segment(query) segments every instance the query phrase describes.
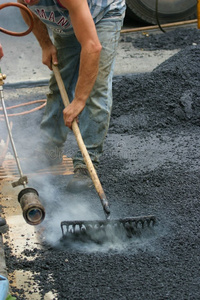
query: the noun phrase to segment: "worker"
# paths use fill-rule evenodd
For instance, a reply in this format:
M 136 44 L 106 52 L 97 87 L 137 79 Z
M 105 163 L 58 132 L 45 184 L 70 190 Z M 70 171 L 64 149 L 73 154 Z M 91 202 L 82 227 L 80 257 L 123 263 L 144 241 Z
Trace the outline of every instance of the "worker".
M 52 74 L 49 84 L 49 93 L 47 96 L 47 103 L 43 119 L 40 126 L 41 134 L 42 148 L 40 143 L 37 157 L 44 161 L 47 159 L 49 164 L 55 164 L 62 161 L 63 145 L 66 140 L 68 131 L 72 128 L 72 122 L 77 119 L 85 145 L 96 169 L 99 163 L 99 159 L 102 153 L 104 141 L 108 130 L 112 105 L 112 81 L 115 58 L 122 25 L 125 13 L 125 0 L 22 0 L 17 1 L 25 5 L 33 12 L 34 20 L 34 24 L 33 33 L 37 39 L 42 49 L 42 59 L 44 64 L 52 71 L 52 63 L 58 65 L 71 104 L 64 108 L 64 107 L 54 75 Z M 67 187 L 69 191 L 81 191 L 92 186 L 92 182 L 80 151 L 73 156 L 74 171 L 74 175 Z M 21 12 L 25 21 L 29 26 L 29 20 L 26 13 L 22 10 Z M 48 30 L 51 29 L 53 34 L 53 43 Z
M 0 226 L 4 226 L 6 223 L 5 219 L 1 217 L 0 218 Z M 2 58 L 4 54 L 3 51 L 2 45 L 0 43 L 0 60 Z

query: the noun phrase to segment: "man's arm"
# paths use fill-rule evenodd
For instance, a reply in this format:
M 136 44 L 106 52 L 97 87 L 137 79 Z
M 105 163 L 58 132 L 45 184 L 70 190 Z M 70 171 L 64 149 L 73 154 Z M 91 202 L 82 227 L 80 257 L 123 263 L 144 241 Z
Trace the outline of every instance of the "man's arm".
M 42 60 L 43 64 L 47 65 L 51 70 L 52 68 L 52 61 L 54 64 L 58 64 L 57 55 L 56 49 L 51 40 L 49 36 L 49 34 L 46 25 L 40 21 L 40 19 L 34 14 L 33 13 L 34 25 L 33 29 L 32 31 L 35 36 L 37 39 L 42 49 Z M 27 14 L 24 10 L 20 9 L 21 13 L 24 20 L 29 27 L 30 24 L 30 20 Z M 20 3 L 26 5 L 24 1 L 25 0 L 18 0 L 16 1 Z
M 65 125 L 71 128 L 72 122 L 80 113 L 85 107 L 87 99 L 89 96 L 97 77 L 98 72 L 101 47 L 93 20 L 88 5 L 87 0 L 60 0 L 61 4 L 69 11 L 70 16 L 74 30 L 76 36 L 81 45 L 81 51 L 79 75 L 75 91 L 75 96 L 72 102 L 68 107 L 64 109 L 63 113 Z M 51 70 L 51 63 L 58 64 L 57 60 L 56 49 L 50 39 L 46 26 L 42 23 L 38 17 L 34 15 L 34 27 L 33 32 L 42 47 L 43 53 L 43 63 L 47 65 Z M 26 23 L 29 25 L 25 12 L 21 12 Z M 20 3 L 25 4 L 25 0 L 18 0 Z
M 64 119 L 66 126 L 71 127 L 72 121 L 78 116 L 85 106 L 87 100 L 93 87 L 97 77 L 99 66 L 100 53 L 102 48 L 96 30 L 94 22 L 89 9 L 88 4 L 86 0 L 60 0 L 63 6 L 64 6 L 68 9 L 75 34 L 77 38 L 81 45 L 80 67 L 79 71 L 79 75 L 75 91 L 75 96 L 72 102 L 64 111 Z

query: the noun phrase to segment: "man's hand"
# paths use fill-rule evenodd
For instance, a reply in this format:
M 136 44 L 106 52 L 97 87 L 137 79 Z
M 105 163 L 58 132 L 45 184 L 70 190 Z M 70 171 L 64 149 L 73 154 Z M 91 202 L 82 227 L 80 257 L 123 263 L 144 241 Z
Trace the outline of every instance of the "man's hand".
M 46 25 L 33 13 L 34 25 L 33 29 L 32 31 L 35 36 L 37 39 L 42 49 L 42 62 L 49 67 L 50 70 L 52 70 L 51 66 L 53 62 L 53 64 L 57 65 L 58 64 L 57 55 L 57 51 L 50 38 Z M 17 2 L 26 5 L 26 4 L 33 5 L 39 2 L 39 0 L 27 0 L 29 1 L 21 0 L 17 0 Z M 24 20 L 29 27 L 30 25 L 30 20 L 26 12 L 25 14 L 24 10 L 20 10 Z
M 91 92 L 95 82 L 98 74 L 99 66 L 100 55 L 102 47 L 98 37 L 96 29 L 88 4 L 87 0 L 59 0 L 66 9 L 68 9 L 71 20 L 76 37 L 79 42 L 81 46 L 79 74 L 75 90 L 75 95 L 70 107 L 64 110 L 64 120 L 66 125 L 70 128 L 72 122 L 79 114 L 82 111 Z
M 72 123 L 78 116 L 81 113 L 85 106 L 85 103 L 82 101 L 81 101 L 74 99 L 63 111 L 63 116 L 65 125 L 71 129 L 72 129 Z
M 52 62 L 54 65 L 58 65 L 57 52 L 57 51 L 56 47 L 52 44 L 48 47 L 43 47 L 42 50 L 42 61 L 44 65 L 48 66 L 49 69 L 52 70 Z

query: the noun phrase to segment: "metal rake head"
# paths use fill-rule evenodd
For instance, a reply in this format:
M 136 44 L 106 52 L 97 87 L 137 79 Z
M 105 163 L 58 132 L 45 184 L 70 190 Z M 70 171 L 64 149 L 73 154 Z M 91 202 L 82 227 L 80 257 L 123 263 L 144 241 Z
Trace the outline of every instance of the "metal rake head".
M 62 238 L 63 240 L 68 239 L 80 239 L 85 241 L 87 237 L 87 239 L 97 242 L 101 242 L 107 239 L 107 240 L 112 236 L 116 235 L 121 236 L 125 234 L 127 237 L 131 237 L 147 227 L 152 227 L 156 222 L 155 216 L 149 215 L 150 216 L 131 217 L 118 219 L 106 220 L 99 220 L 65 221 L 61 222 Z

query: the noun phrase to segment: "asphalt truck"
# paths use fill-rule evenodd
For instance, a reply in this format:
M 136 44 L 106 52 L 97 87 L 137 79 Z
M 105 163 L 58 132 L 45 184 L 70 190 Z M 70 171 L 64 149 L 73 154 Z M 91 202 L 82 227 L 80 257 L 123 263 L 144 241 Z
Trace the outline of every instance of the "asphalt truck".
M 197 12 L 197 0 L 126 0 L 127 8 L 127 15 L 131 18 L 143 22 L 151 24 L 157 24 L 159 19 L 160 24 L 170 23 L 188 20 L 196 18 Z

